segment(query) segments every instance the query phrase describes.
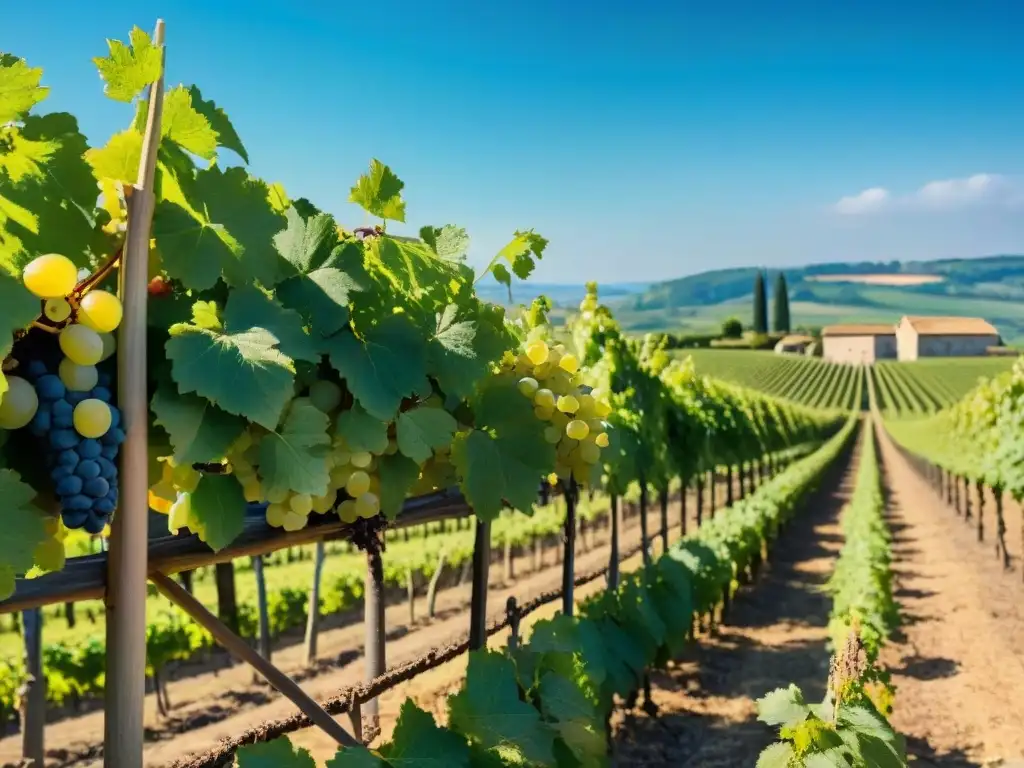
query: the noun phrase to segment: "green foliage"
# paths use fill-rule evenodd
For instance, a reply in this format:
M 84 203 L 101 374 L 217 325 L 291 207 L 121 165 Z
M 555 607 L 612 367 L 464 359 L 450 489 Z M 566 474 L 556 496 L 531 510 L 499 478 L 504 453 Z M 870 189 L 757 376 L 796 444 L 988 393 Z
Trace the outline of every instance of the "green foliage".
M 784 273 L 780 271 L 776 277 L 773 294 L 773 330 L 777 332 L 789 332 L 791 326 L 789 304 L 788 289 Z
M 695 614 L 705 611 L 733 585 L 733 574 L 748 565 L 754 545 L 770 544 L 780 523 L 792 517 L 797 505 L 852 437 L 856 421 L 852 419 L 816 453 L 796 462 L 744 500 L 718 514 L 690 536 L 675 545 L 650 566 L 625 577 L 617 591 L 598 594 L 586 601 L 574 618 L 561 615 L 535 623 L 527 642 L 514 651 L 477 650 L 470 654 L 466 678 L 459 691 L 449 698 L 448 727 L 438 727 L 430 716 L 407 701 L 393 737 L 374 754 L 364 749 L 341 749 L 328 768 L 351 766 L 397 767 L 412 762 L 434 765 L 608 766 L 604 740 L 604 722 L 617 697 L 627 698 L 641 687 L 644 671 L 679 651 L 686 642 Z M 787 717 L 796 718 L 795 708 L 784 708 Z M 862 724 L 857 731 L 874 735 Z
M 730 317 L 722 323 L 722 336 L 726 338 L 737 339 L 742 337 L 743 329 L 742 323 L 737 317 Z
M 755 275 L 753 289 L 753 318 L 751 327 L 755 334 L 764 334 L 768 332 L 767 309 L 767 303 L 765 281 L 765 277 L 763 271 L 759 270 Z

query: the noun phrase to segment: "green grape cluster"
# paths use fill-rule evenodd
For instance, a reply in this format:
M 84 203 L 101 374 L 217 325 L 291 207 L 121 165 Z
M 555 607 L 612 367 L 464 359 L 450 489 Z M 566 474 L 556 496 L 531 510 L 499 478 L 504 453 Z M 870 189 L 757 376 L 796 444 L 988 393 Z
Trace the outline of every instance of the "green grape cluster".
M 533 403 L 536 418 L 549 423 L 545 430 L 545 439 L 556 447 L 557 460 L 554 476 L 565 481 L 571 478 L 584 485 L 589 483 L 595 466 L 600 463 L 601 449 L 610 445 L 605 419 L 612 410 L 603 391 L 584 386 L 579 376 L 579 360 L 561 344 L 551 344 L 545 339 L 537 337 L 529 341 L 518 357 L 509 353 L 503 361 L 503 368 L 518 377 L 518 390 Z

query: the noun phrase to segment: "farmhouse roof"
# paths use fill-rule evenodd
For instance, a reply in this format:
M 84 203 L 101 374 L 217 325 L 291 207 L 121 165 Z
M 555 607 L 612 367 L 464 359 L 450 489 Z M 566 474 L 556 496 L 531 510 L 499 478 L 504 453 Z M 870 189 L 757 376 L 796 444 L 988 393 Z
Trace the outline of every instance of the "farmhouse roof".
M 888 324 L 840 324 L 838 325 L 825 326 L 822 330 L 822 336 L 870 336 L 891 335 L 895 335 L 895 326 Z
M 961 317 L 917 317 L 905 316 L 904 320 L 920 335 L 930 336 L 983 335 L 998 335 L 998 331 L 993 325 L 981 318 Z

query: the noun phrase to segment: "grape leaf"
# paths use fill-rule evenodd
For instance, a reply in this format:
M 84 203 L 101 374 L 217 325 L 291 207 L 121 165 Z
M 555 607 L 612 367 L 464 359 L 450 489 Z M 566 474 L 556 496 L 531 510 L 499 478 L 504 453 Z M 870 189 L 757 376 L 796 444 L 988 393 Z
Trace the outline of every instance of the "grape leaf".
M 28 327 L 40 314 L 40 301 L 28 291 L 20 281 L 0 270 L 0 360 L 9 350 L 3 348 L 4 343 L 9 344 L 14 332 Z
M 768 725 L 775 726 L 795 726 L 806 719 L 810 711 L 804 700 L 801 690 L 793 683 L 787 688 L 780 688 L 770 692 L 756 702 L 759 714 L 758 719 Z
M 151 406 L 157 424 L 165 428 L 174 449 L 174 458 L 177 464 L 192 464 L 218 461 L 246 429 L 246 422 L 237 416 L 225 412 L 206 399 L 192 394 L 180 394 L 171 387 L 163 385 L 153 396 Z
M 555 462 L 554 448 L 543 437 L 543 423 L 534 416 L 532 403 L 519 392 L 513 379 L 494 380 L 481 394 L 475 403 L 476 429 L 456 436 L 452 446 L 452 459 L 459 476 L 459 485 L 476 514 L 485 520 L 497 518 L 504 500 L 520 511 L 531 511 L 536 498 L 538 479 L 547 473 Z
M 541 708 L 544 715 L 555 722 L 553 727 L 569 749 L 582 765 L 602 765 L 606 758 L 606 743 L 601 720 L 593 703 L 573 680 L 553 672 L 547 672 L 542 675 L 538 689 Z
M 547 240 L 532 230 L 526 231 L 516 231 L 512 240 L 495 255 L 480 276 L 482 278 L 490 270 L 498 282 L 509 287 L 511 286 L 511 276 L 503 262 L 507 261 L 516 275 L 522 279 L 528 278 L 533 271 L 536 261 L 541 259 L 548 242 Z
M 503 327 L 501 316 L 488 314 L 489 310 L 482 312 L 461 313 L 459 305 L 449 303 L 442 312 L 436 314 L 436 324 L 429 349 L 430 366 L 441 389 L 449 396 L 460 398 L 466 397 L 473 393 L 477 382 L 488 374 L 492 365 L 500 359 L 510 340 Z
M 520 699 L 513 662 L 499 653 L 481 650 L 470 652 L 466 677 L 462 690 L 448 699 L 449 727 L 488 749 L 502 747 L 519 753 L 524 760 L 544 764 L 552 764 L 553 758 L 554 732 L 540 719 L 540 712 Z
M 302 748 L 293 746 L 287 737 L 281 737 L 268 742 L 252 744 L 240 747 L 236 754 L 237 768 L 315 768 L 315 763 L 309 752 Z
M 348 305 L 351 293 L 363 289 L 366 277 L 362 269 L 360 246 L 340 246 L 334 218 L 326 214 L 316 214 L 304 220 L 296 208 L 292 207 L 285 212 L 288 226 L 274 237 L 274 246 L 287 264 L 291 274 L 277 286 L 277 298 L 285 306 L 299 312 L 320 336 L 331 336 L 347 324 L 349 317 Z
M 47 97 L 49 88 L 40 85 L 44 69 L 29 67 L 25 60 L 17 58 L 10 54 L 0 54 L 0 125 L 12 122 Z
M 341 747 L 333 758 L 325 762 L 325 768 L 389 768 L 388 763 L 365 747 L 357 747 L 351 748 Z
M 441 228 L 425 227 L 420 229 L 420 238 L 429 245 L 440 258 L 446 261 L 461 262 L 465 260 L 469 245 L 470 239 L 465 229 L 456 227 L 452 225 L 447 225 Z
M 389 520 L 394 520 L 401 511 L 408 494 L 420 476 L 420 468 L 415 462 L 403 455 L 397 453 L 380 457 L 378 464 L 378 471 L 380 478 L 380 498 L 381 510 Z
M 364 451 L 379 455 L 384 452 L 388 444 L 388 424 L 368 414 L 359 403 L 355 402 L 351 408 L 342 412 L 337 418 L 335 434 L 344 439 L 348 448 L 353 452 Z
M 294 360 L 303 360 L 311 362 L 318 362 L 320 357 L 310 336 L 304 331 L 301 315 L 294 311 L 284 308 L 264 293 L 252 286 L 235 288 L 231 293 L 223 312 L 222 321 L 225 327 L 235 333 L 251 330 L 263 329 L 270 332 L 278 341 L 278 350 Z
M 137 180 L 141 156 L 143 135 L 134 129 L 128 129 L 112 136 L 103 148 L 90 148 L 84 155 L 98 180 L 108 179 L 126 184 L 134 184 Z
M 124 102 L 131 102 L 144 88 L 158 79 L 161 73 L 163 57 L 161 49 L 153 45 L 150 36 L 138 27 L 133 27 L 129 37 L 129 46 L 118 40 L 108 40 L 109 56 L 93 58 L 101 77 L 106 82 L 105 93 L 111 99 Z
M 228 284 L 234 286 L 251 285 L 254 279 L 266 287 L 274 287 L 287 273 L 287 266 L 273 245 L 273 238 L 285 225 L 285 219 L 271 207 L 268 187 L 264 182 L 252 178 L 240 167 L 223 169 L 213 166 L 199 172 L 184 188 L 188 206 L 176 200 L 164 199 L 158 203 L 154 214 L 153 233 L 163 258 L 163 265 L 170 276 L 181 281 L 188 289 L 205 290 L 213 286 L 221 275 Z
M 250 161 L 246 150 L 233 125 L 223 109 L 219 108 L 212 100 L 204 100 L 199 88 L 193 85 L 189 90 L 192 108 L 205 118 L 216 134 L 218 145 L 233 151 L 241 157 L 246 164 Z
M 110 239 L 96 228 L 91 217 L 96 205 L 98 193 L 96 179 L 84 157 L 88 145 L 74 117 L 65 113 L 53 113 L 42 116 L 28 116 L 19 130 L 21 138 L 32 145 L 47 144 L 45 158 L 35 155 L 22 158 L 22 171 L 30 170 L 15 181 L 10 175 L 0 174 L 0 268 L 20 277 L 23 266 L 40 253 L 59 253 L 68 257 L 79 267 L 88 267 L 96 254 L 113 251 Z M 25 145 L 18 142 L 15 152 Z
M 382 746 L 379 752 L 393 768 L 469 768 L 469 747 L 464 739 L 452 732 L 437 726 L 432 715 L 420 709 L 410 699 L 403 702 L 391 742 Z
M 7 469 L 0 469 L 0 496 L 4 501 L 4 523 L 3 534 L 0 538 L 0 585 L 8 580 L 3 578 L 5 569 L 9 575 L 21 575 L 32 567 L 34 548 L 48 538 L 45 528 L 45 516 L 32 503 L 36 495 L 34 488 L 23 482 L 17 472 Z M 0 592 L 0 600 L 5 599 L 11 595 Z
M 190 324 L 178 324 L 170 327 L 170 337 L 166 343 L 166 353 L 172 364 L 172 375 L 182 393 L 193 392 L 209 400 L 227 412 L 242 416 L 271 430 L 276 429 L 285 406 L 293 395 L 294 367 L 292 361 L 277 349 L 277 339 L 265 330 L 255 329 L 234 333 L 200 328 Z
M 400 414 L 396 424 L 396 436 L 399 449 L 402 453 L 419 463 L 423 463 L 432 456 L 433 451 L 450 445 L 454 433 L 458 427 L 456 419 L 446 411 L 439 408 L 421 406 Z
M 212 160 L 216 155 L 217 142 L 218 136 L 206 117 L 194 108 L 190 91 L 181 85 L 165 92 L 161 128 L 162 137 L 168 139 L 187 151 L 206 160 Z
M 779 742 L 771 745 L 761 752 L 755 768 L 786 768 L 790 765 L 790 761 L 795 755 L 792 745 L 785 742 Z
M 190 499 L 192 512 L 201 526 L 205 541 L 214 551 L 218 551 L 231 543 L 243 531 L 245 513 L 247 506 L 241 486 L 233 476 L 205 474 L 201 478 Z
M 280 429 L 263 437 L 260 443 L 260 472 L 265 482 L 272 488 L 281 488 L 318 497 L 326 494 L 329 481 L 327 458 L 331 441 L 327 433 L 329 422 L 328 416 L 315 407 L 308 398 L 297 398 L 291 404 Z
M 400 198 L 404 184 L 389 168 L 377 159 L 372 159 L 368 173 L 361 176 L 351 190 L 349 201 L 358 205 L 372 215 L 388 220 L 405 222 L 405 202 Z
M 842 748 L 838 747 L 833 747 L 823 752 L 813 753 L 802 756 L 804 768 L 849 768 L 851 763 L 846 756 L 846 751 Z
M 362 341 L 350 332 L 341 332 L 323 343 L 332 365 L 345 380 L 350 391 L 370 415 L 385 421 L 392 421 L 402 400 L 417 393 L 426 393 L 431 390 L 426 377 L 426 344 L 419 331 L 401 316 L 393 315 L 368 331 Z

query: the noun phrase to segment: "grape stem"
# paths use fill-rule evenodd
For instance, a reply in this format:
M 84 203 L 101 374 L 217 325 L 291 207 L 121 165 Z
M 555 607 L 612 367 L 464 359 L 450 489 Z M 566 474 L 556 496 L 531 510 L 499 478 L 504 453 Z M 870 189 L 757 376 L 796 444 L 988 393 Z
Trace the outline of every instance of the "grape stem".
M 57 334 L 66 326 L 75 322 L 80 300 L 98 284 L 107 278 L 110 274 L 119 264 L 124 248 L 123 243 L 98 269 L 75 287 L 67 299 L 72 308 L 72 312 L 70 316 L 60 323 L 50 323 L 43 312 L 33 321 L 32 326 L 52 334 Z M 15 340 L 20 339 L 28 331 L 23 329 L 15 332 Z

